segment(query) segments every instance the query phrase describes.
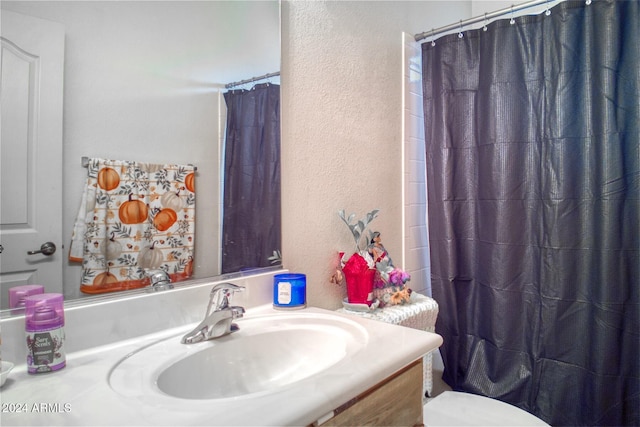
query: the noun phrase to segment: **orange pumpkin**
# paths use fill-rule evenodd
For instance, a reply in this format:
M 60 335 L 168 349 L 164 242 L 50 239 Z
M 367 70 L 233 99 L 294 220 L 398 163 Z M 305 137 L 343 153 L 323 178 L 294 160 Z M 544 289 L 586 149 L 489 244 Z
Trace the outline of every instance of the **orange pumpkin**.
M 195 192 L 195 175 L 193 172 L 188 174 L 185 178 L 185 185 L 188 190 L 193 193 Z
M 119 209 L 119 217 L 123 224 L 137 224 L 142 223 L 147 220 L 148 214 L 148 208 L 142 201 L 138 200 L 132 200 L 132 195 L 129 195 L 129 200 L 123 203 L 122 204 Z
M 113 190 L 113 189 L 117 188 L 120 182 L 120 177 L 118 173 L 113 168 L 105 167 L 99 171 L 98 176 L 98 183 L 99 187 L 107 191 Z
M 165 208 L 160 211 L 154 218 L 153 223 L 157 230 L 161 231 L 165 231 L 171 227 L 177 220 L 177 214 L 174 210 L 169 208 Z
M 96 277 L 93 282 L 93 285 L 100 286 L 105 286 L 114 283 L 118 282 L 118 280 L 116 276 L 112 274 L 108 271 L 104 271 L 106 272 L 101 273 L 97 276 Z

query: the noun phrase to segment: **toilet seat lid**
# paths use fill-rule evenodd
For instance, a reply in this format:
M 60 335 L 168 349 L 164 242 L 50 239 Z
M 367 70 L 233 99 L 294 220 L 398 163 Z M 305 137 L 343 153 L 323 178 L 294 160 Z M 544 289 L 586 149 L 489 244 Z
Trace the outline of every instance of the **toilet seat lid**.
M 445 391 L 427 403 L 424 408 L 424 426 L 549 426 L 548 424 L 531 414 L 514 406 L 498 400 L 462 392 Z

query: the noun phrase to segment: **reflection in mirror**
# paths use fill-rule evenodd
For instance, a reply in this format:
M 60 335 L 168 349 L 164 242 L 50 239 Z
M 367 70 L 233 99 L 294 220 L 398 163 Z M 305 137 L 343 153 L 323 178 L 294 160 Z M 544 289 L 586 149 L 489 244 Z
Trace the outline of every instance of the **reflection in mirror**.
M 227 107 L 227 120 L 225 144 L 222 267 L 222 273 L 268 266 L 271 256 L 277 256 L 280 248 L 280 98 L 279 86 L 267 83 L 255 85 L 250 91 L 240 90 L 229 91 L 224 95 Z
M 69 245 L 88 170 L 80 162 L 83 157 L 128 160 L 152 163 L 194 164 L 197 168 L 195 178 L 197 193 L 193 279 L 213 277 L 222 274 L 222 218 L 224 142 L 227 119 L 226 84 L 280 71 L 280 6 L 278 1 L 55 1 L 2 1 L 1 10 L 61 24 L 64 31 L 63 75 L 62 156 L 63 175 L 59 196 L 62 206 L 62 241 L 55 243 L 59 250 L 45 262 L 61 262 L 63 277 L 33 276 L 28 282 L 43 284 L 46 292 L 63 292 L 66 302 L 77 298 L 89 304 L 100 298 L 115 298 L 135 291 L 106 294 L 102 297 L 88 296 L 80 292 L 82 266 L 68 261 Z M 278 88 L 279 78 L 275 77 L 233 88 L 239 90 L 267 83 Z M 8 307 L 7 282 L 3 276 L 1 309 Z M 279 238 L 280 223 L 268 226 L 268 230 Z M 269 242 L 268 256 L 272 256 L 280 247 Z M 237 265 L 224 270 L 231 276 L 241 266 Z M 269 198 L 273 183 L 270 190 L 262 189 L 263 197 Z M 253 253 L 255 249 L 245 243 L 245 250 Z M 246 268 L 255 267 L 255 262 L 243 263 Z M 6 269 L 3 259 L 2 277 Z

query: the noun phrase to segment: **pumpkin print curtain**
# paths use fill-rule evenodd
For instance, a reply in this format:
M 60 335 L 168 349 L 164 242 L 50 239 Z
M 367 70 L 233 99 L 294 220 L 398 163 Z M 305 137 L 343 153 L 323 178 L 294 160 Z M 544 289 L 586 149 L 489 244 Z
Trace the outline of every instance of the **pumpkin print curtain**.
M 83 268 L 80 288 L 83 293 L 93 294 L 141 288 L 149 284 L 147 271 L 161 269 L 168 273 L 172 282 L 186 279 L 192 275 L 195 222 L 195 191 L 194 187 L 195 169 L 192 165 L 152 164 L 128 161 L 89 159 L 87 182 L 74 228 L 69 258 L 72 262 L 82 262 Z

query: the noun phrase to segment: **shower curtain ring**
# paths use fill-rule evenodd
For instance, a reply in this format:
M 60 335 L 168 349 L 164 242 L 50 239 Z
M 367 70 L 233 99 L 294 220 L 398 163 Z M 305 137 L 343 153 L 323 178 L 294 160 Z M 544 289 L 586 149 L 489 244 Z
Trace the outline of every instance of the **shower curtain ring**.
M 459 38 L 463 38 L 464 36 L 462 32 L 462 20 L 460 20 L 460 24 L 458 36 Z
M 488 30 L 487 23 L 488 25 L 487 14 L 485 11 L 484 18 L 484 22 L 483 31 L 487 32 L 486 31 Z
M 436 45 L 435 40 L 435 33 L 433 27 L 432 29 L 432 39 L 431 46 L 434 47 Z
M 510 23 L 511 25 L 515 24 L 514 13 L 514 8 L 512 4 L 511 6 L 511 16 Z
M 551 14 L 551 12 L 549 8 L 549 0 L 546 0 L 546 9 L 545 14 L 546 16 L 550 16 Z

